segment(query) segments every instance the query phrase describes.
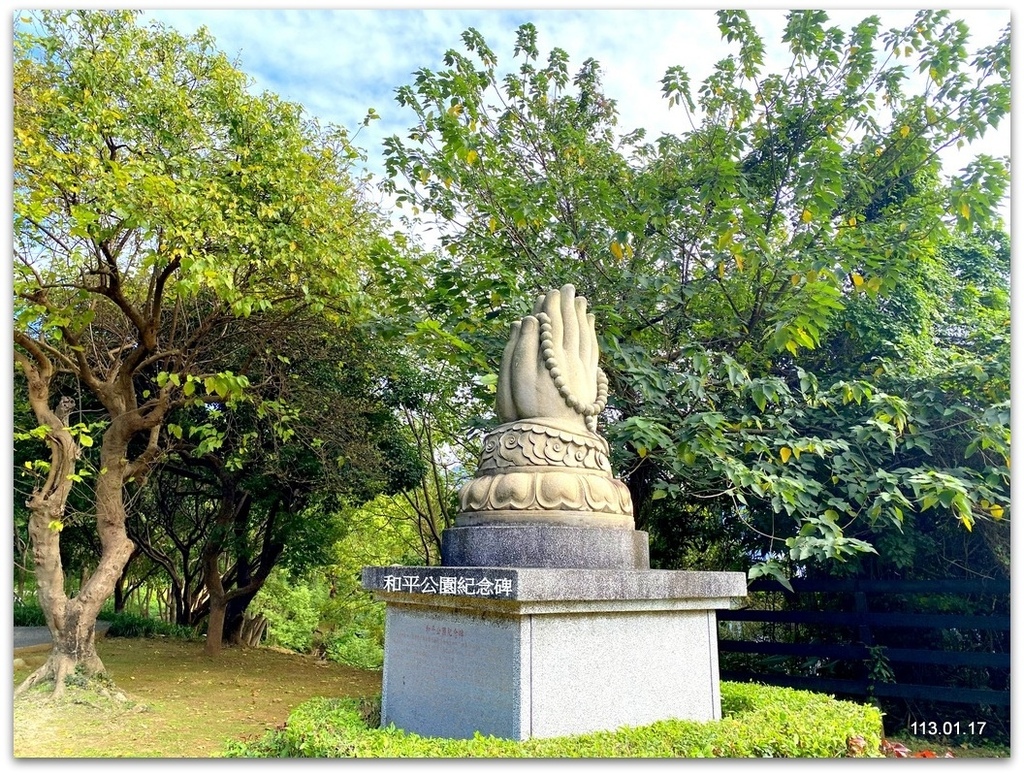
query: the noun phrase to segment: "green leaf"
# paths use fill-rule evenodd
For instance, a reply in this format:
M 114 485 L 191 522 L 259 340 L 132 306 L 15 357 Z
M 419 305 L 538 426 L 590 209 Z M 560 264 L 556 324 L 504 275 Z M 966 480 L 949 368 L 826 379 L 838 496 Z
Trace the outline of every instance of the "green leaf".
M 753 565 L 748 571 L 748 580 L 753 581 L 764 576 L 769 576 L 774 579 L 790 592 L 794 591 L 788 575 L 779 563 L 775 560 L 770 560 Z

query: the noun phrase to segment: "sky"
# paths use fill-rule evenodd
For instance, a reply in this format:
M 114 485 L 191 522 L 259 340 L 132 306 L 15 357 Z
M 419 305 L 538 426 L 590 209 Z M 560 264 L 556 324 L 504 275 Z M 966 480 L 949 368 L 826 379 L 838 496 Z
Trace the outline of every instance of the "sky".
M 361 130 L 355 143 L 367 152 L 369 172 L 382 173 L 381 143 L 386 136 L 403 135 L 412 123 L 412 111 L 396 105 L 395 89 L 412 82 L 413 73 L 420 68 L 441 69 L 446 49 L 462 50 L 460 34 L 471 27 L 479 31 L 499 60 L 499 68 L 511 67 L 516 28 L 527 20 L 536 26 L 542 56 L 554 46 L 566 50 L 573 73 L 591 56 L 601 64 L 605 94 L 617 102 L 622 132 L 644 127 L 650 139 L 664 132 L 679 133 L 690 128 L 682 108 L 669 109 L 661 94 L 660 81 L 669 66 L 681 65 L 689 72 L 694 89 L 711 73 L 713 64 L 737 50 L 721 38 L 713 6 L 701 8 L 647 6 L 641 10 L 563 3 L 559 9 L 532 10 L 527 7 L 482 7 L 464 3 L 432 4 L 430 9 L 381 1 L 373 11 L 338 5 L 290 10 L 255 4 L 222 3 L 220 11 L 177 8 L 167 4 L 146 10 L 142 19 L 160 21 L 188 34 L 205 25 L 221 48 L 252 79 L 257 90 L 268 90 L 303 107 L 316 118 L 356 131 L 371 107 L 382 117 Z M 1011 16 L 1006 10 L 957 10 L 954 15 L 966 21 L 972 33 L 972 47 L 993 43 Z M 752 20 L 767 44 L 769 56 L 777 52 L 779 69 L 785 66 L 781 38 L 786 12 L 748 5 Z M 847 30 L 871 13 L 879 13 L 884 30 L 911 22 L 914 11 L 848 9 L 829 8 L 830 21 Z M 1010 155 L 1009 121 L 1002 129 L 985 138 L 983 152 Z M 947 159 L 948 167 L 962 167 L 973 155 L 970 148 Z
M 382 0 L 369 9 L 350 3 L 303 3 L 302 8 L 282 8 L 283 3 L 219 2 L 216 10 L 197 9 L 194 3 L 175 2 L 98 5 L 142 8 L 142 22 L 159 21 L 188 35 L 205 26 L 217 44 L 253 82 L 254 91 L 269 91 L 301 106 L 320 121 L 339 125 L 356 134 L 355 144 L 367 153 L 366 168 L 380 180 L 383 175 L 382 142 L 391 135 L 404 136 L 415 119 L 410 109 L 400 107 L 394 99 L 396 88 L 412 83 L 415 72 L 421 68 L 442 69 L 444 52 L 453 48 L 462 51 L 461 34 L 471 27 L 479 31 L 498 59 L 500 69 L 515 67 L 513 52 L 516 28 L 527 21 L 536 25 L 542 58 L 553 46 L 566 50 L 572 74 L 590 57 L 600 62 L 605 93 L 617 103 L 621 131 L 646 128 L 648 138 L 689 130 L 688 115 L 679 107 L 670 110 L 661 93 L 661 79 L 669 67 L 679 65 L 687 69 L 694 91 L 712 71 L 714 64 L 735 52 L 737 47 L 722 40 L 713 6 L 647 2 L 642 9 L 623 10 L 612 3 L 561 2 L 556 10 L 525 5 L 454 2 L 422 4 Z M 788 62 L 781 39 L 786 14 L 771 3 L 738 3 L 748 11 L 767 48 L 766 69 L 781 71 Z M 971 50 L 994 42 L 1010 19 L 1010 9 L 975 10 L 970 7 L 953 11 L 972 30 Z M 830 21 L 847 31 L 869 14 L 878 14 L 884 30 L 911 22 L 915 10 L 851 8 L 825 2 Z M 945 153 L 944 164 L 949 172 L 963 167 L 977 152 L 1010 155 L 1010 122 L 1005 120 L 999 130 L 987 134 L 980 143 Z M 371 107 L 381 119 L 360 127 Z M 1011 209 L 1007 201 L 1003 213 L 1008 223 Z

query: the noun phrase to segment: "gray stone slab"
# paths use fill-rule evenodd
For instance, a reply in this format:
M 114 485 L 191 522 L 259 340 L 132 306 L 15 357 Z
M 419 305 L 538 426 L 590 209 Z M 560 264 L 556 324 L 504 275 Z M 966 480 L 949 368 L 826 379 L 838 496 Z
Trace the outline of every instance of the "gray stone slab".
M 524 661 L 520 652 L 523 640 L 518 630 L 524 624 L 522 620 L 507 617 L 454 615 L 449 609 L 411 608 L 388 605 L 385 626 L 386 633 L 382 693 L 382 725 L 394 724 L 399 728 L 425 736 L 460 738 L 471 738 L 476 731 L 520 740 L 523 727 L 523 697 L 518 688 Z
M 487 609 L 488 599 L 476 599 L 466 609 L 444 608 L 442 598 L 420 595 L 420 604 L 387 603 L 382 708 L 382 722 L 421 735 L 469 739 L 476 733 L 514 739 L 580 734 L 646 724 L 665 719 L 713 720 L 721 717 L 715 617 L 711 610 L 594 612 L 565 602 L 566 610 L 553 614 L 496 613 Z
M 566 613 L 554 616 L 533 616 L 530 634 L 532 697 L 529 716 L 531 736 L 543 737 L 576 734 L 649 724 L 663 719 L 713 720 L 721 717 L 714 612 L 702 610 L 663 612 Z
M 715 608 L 726 608 L 746 595 L 746 581 L 743 573 L 647 570 L 390 566 L 363 568 L 363 586 L 387 603 L 382 720 L 416 734 L 458 738 L 470 737 L 476 732 L 515 739 L 587 733 L 671 718 L 709 720 L 721 717 Z
M 442 534 L 441 554 L 443 566 L 513 567 L 518 568 L 572 568 L 649 569 L 649 539 L 647 533 L 630 529 L 533 524 L 448 527 Z
M 608 601 L 742 598 L 746 596 L 746 575 L 738 572 L 677 571 L 663 570 L 448 567 L 444 566 L 377 566 L 363 568 L 362 581 L 364 588 L 378 593 L 435 595 L 472 598 L 483 597 L 521 601 Z M 481 578 L 490 581 L 481 589 L 479 585 Z

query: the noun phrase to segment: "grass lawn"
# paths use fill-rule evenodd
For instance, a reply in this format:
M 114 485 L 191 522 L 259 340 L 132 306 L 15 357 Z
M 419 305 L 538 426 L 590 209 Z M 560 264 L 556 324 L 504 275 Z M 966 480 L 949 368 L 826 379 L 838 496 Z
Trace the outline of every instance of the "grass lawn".
M 292 709 L 311 697 L 371 696 L 381 691 L 381 673 L 364 671 L 272 649 L 226 648 L 216 659 L 203 655 L 203 643 L 161 638 L 145 639 L 103 638 L 97 641 L 97 649 L 118 689 L 128 698 L 128 703 L 104 697 L 70 697 L 56 704 L 47 691 L 33 690 L 16 699 L 13 706 L 13 757 L 63 758 L 68 757 L 220 757 L 225 740 L 256 735 L 285 722 Z M 14 669 L 14 686 L 45 661 L 49 646 L 17 652 L 26 666 Z
M 216 659 L 203 655 L 203 643 L 161 638 L 101 638 L 96 645 L 121 698 L 69 692 L 62 701 L 54 701 L 48 691 L 32 690 L 13 702 L 13 754 L 15 758 L 118 758 L 122 757 L 207 758 L 222 756 L 224 742 L 256 736 L 285 723 L 292 709 L 311 698 L 367 697 L 380 693 L 382 676 L 376 671 L 364 671 L 274 649 L 227 648 Z M 957 758 L 1007 758 L 1011 752 L 1006 747 L 981 745 L 968 748 L 933 740 L 903 739 L 892 742 L 904 745 L 909 755 L 925 752 L 941 757 L 948 752 Z M 14 668 L 14 687 L 46 659 L 49 646 L 21 650 L 14 656 L 24 663 Z

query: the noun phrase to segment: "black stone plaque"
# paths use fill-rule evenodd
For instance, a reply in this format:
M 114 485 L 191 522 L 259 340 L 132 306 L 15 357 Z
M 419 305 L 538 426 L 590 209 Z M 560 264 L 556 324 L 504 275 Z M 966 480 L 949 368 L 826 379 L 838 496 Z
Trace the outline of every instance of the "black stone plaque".
M 392 566 L 364 568 L 363 587 L 369 590 L 390 593 L 435 595 L 500 599 L 515 599 L 518 589 L 516 570 L 511 569 L 452 567 L 413 567 Z

